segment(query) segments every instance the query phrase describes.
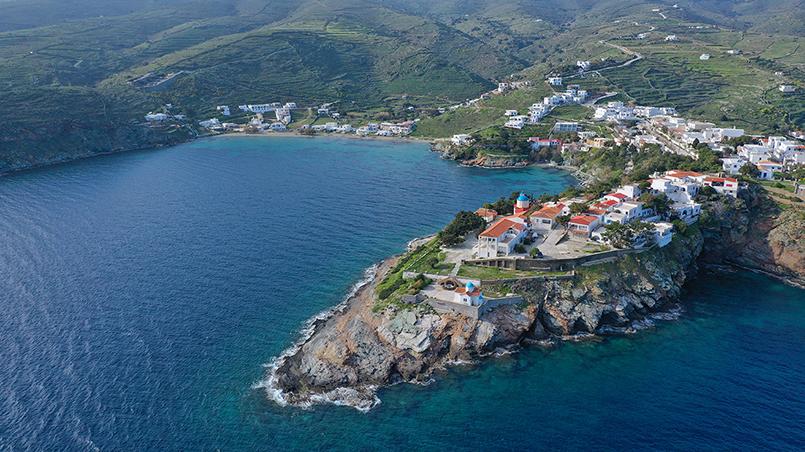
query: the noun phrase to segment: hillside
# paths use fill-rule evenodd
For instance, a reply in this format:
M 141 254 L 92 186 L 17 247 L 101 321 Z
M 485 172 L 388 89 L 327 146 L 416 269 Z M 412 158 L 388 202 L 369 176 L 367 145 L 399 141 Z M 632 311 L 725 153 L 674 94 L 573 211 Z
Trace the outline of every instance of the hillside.
M 628 100 L 671 104 L 684 113 L 764 131 L 801 128 L 805 122 L 805 101 L 802 94 L 783 97 L 774 88 L 783 81 L 805 86 L 801 2 L 711 0 L 694 4 L 627 0 L 515 0 L 507 2 L 453 0 L 396 2 L 385 0 L 228 0 L 108 1 L 4 0 L 0 31 L 0 101 L 6 107 L 0 115 L 0 172 L 100 153 L 175 143 L 197 135 L 196 121 L 215 115 L 215 105 L 293 101 L 307 107 L 334 101 L 342 112 L 393 119 L 412 107 L 425 118 L 435 109 L 474 97 L 511 75 L 540 80 L 548 73 L 566 70 L 578 59 L 628 59 L 611 44 L 627 45 L 647 57 L 638 64 L 581 81 L 592 89 L 621 91 Z M 462 131 L 478 131 L 495 124 L 503 102 L 470 112 L 465 111 L 422 122 L 427 135 L 445 136 Z M 174 105 L 170 112 L 188 118 L 162 127 L 149 127 L 142 118 L 150 111 L 161 111 L 167 103 Z M 526 106 L 546 90 L 538 86 L 515 101 Z M 675 47 L 661 42 L 667 32 L 685 36 Z M 695 56 L 704 51 L 719 55 L 706 67 Z M 734 62 L 721 55 L 732 46 L 744 52 Z M 647 29 L 655 30 L 649 40 L 635 42 L 631 36 Z M 140 83 L 137 79 L 147 75 L 157 83 Z

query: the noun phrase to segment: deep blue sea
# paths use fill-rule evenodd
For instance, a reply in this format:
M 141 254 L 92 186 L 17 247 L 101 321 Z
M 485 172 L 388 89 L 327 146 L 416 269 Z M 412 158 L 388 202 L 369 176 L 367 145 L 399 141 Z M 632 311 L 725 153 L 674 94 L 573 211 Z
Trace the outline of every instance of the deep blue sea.
M 443 373 L 429 386 L 399 385 L 380 392 L 381 404 L 366 415 L 348 407 L 320 406 L 310 410 L 276 407 L 255 384 L 264 377 L 264 365 L 294 341 L 305 320 L 340 301 L 369 265 L 403 249 L 409 239 L 436 231 L 460 209 L 475 209 L 483 202 L 516 190 L 557 192 L 574 182 L 564 172 L 546 169 L 490 170 L 464 168 L 440 159 L 421 144 L 333 139 L 239 137 L 203 140 L 165 150 L 112 155 L 0 178 L 0 450 L 476 450 L 480 449 L 607 450 L 663 449 L 802 450 L 805 446 L 805 292 L 750 273 L 704 274 L 688 287 L 682 316 L 626 338 L 564 345 L 554 350 L 532 349 Z

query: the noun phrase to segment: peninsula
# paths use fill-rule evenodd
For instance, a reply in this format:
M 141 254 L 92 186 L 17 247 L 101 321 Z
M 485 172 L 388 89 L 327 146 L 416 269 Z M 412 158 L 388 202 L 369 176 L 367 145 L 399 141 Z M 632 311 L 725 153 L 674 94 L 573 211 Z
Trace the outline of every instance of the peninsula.
M 368 410 L 380 402 L 376 394 L 379 387 L 403 382 L 426 383 L 435 372 L 458 363 L 469 363 L 490 355 L 511 352 L 524 345 L 552 347 L 564 340 L 590 339 L 601 336 L 629 334 L 653 324 L 656 319 L 674 319 L 681 308 L 676 302 L 688 280 L 704 266 L 735 266 L 769 274 L 795 285 L 805 286 L 805 212 L 799 207 L 781 206 L 754 182 L 687 170 L 668 170 L 601 192 L 599 184 L 585 190 L 573 189 L 559 196 L 515 194 L 479 208 L 476 212 L 462 212 L 436 236 L 412 242 L 405 254 L 387 259 L 372 270 L 374 277 L 329 314 L 313 319 L 301 340 L 274 361 L 263 384 L 277 403 L 299 406 L 330 402 Z

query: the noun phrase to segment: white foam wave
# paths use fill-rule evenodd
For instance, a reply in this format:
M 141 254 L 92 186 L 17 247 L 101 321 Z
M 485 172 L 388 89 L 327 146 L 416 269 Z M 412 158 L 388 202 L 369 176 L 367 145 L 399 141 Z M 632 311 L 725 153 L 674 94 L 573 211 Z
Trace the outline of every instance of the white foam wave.
M 307 408 L 316 403 L 330 403 L 351 406 L 361 411 L 367 411 L 379 403 L 378 399 L 370 404 L 363 400 L 357 400 L 350 391 L 359 392 L 350 388 L 338 388 L 323 394 L 314 394 L 309 397 L 309 401 L 290 402 L 286 394 L 278 385 L 277 371 L 290 357 L 295 355 L 312 336 L 318 326 L 335 315 L 344 311 L 353 297 L 364 287 L 373 282 L 377 276 L 379 265 L 375 264 L 365 270 L 363 277 L 351 287 L 341 303 L 317 314 L 305 322 L 299 333 L 299 339 L 279 355 L 263 366 L 267 369 L 265 378 L 252 385 L 252 389 L 265 391 L 269 399 L 281 406 L 286 406 L 290 405 Z M 373 394 L 376 388 L 366 387 Z

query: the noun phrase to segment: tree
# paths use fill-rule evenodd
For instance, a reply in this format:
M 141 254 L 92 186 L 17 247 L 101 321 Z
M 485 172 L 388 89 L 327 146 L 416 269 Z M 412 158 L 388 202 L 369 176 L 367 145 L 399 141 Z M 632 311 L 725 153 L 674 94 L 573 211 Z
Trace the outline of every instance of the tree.
M 570 220 L 570 215 L 561 215 L 556 217 L 555 221 L 559 224 L 563 226 L 567 224 Z
M 614 222 L 605 226 L 605 230 L 602 234 L 602 237 L 614 247 L 623 249 L 631 246 L 634 238 L 632 229 L 620 223 Z
M 750 178 L 755 178 L 759 175 L 759 171 L 755 165 L 750 163 L 746 163 L 740 168 L 739 173 L 743 176 Z
M 655 227 L 650 223 L 638 221 L 630 224 L 629 227 L 632 231 L 633 239 L 633 243 L 642 243 L 646 247 L 654 246 L 655 240 Z
M 640 201 L 644 203 L 644 208 L 651 208 L 657 215 L 664 216 L 671 210 L 672 201 L 664 194 L 655 195 L 650 193 L 645 193 L 640 196 Z
M 589 209 L 589 205 L 586 203 L 572 203 L 569 208 L 570 212 L 574 214 L 578 214 L 584 212 Z
M 439 234 L 439 238 L 442 243 L 447 246 L 451 246 L 461 243 L 468 232 L 482 227 L 486 224 L 485 220 L 472 212 L 466 211 L 459 211 L 456 215 L 453 221 L 444 228 Z

